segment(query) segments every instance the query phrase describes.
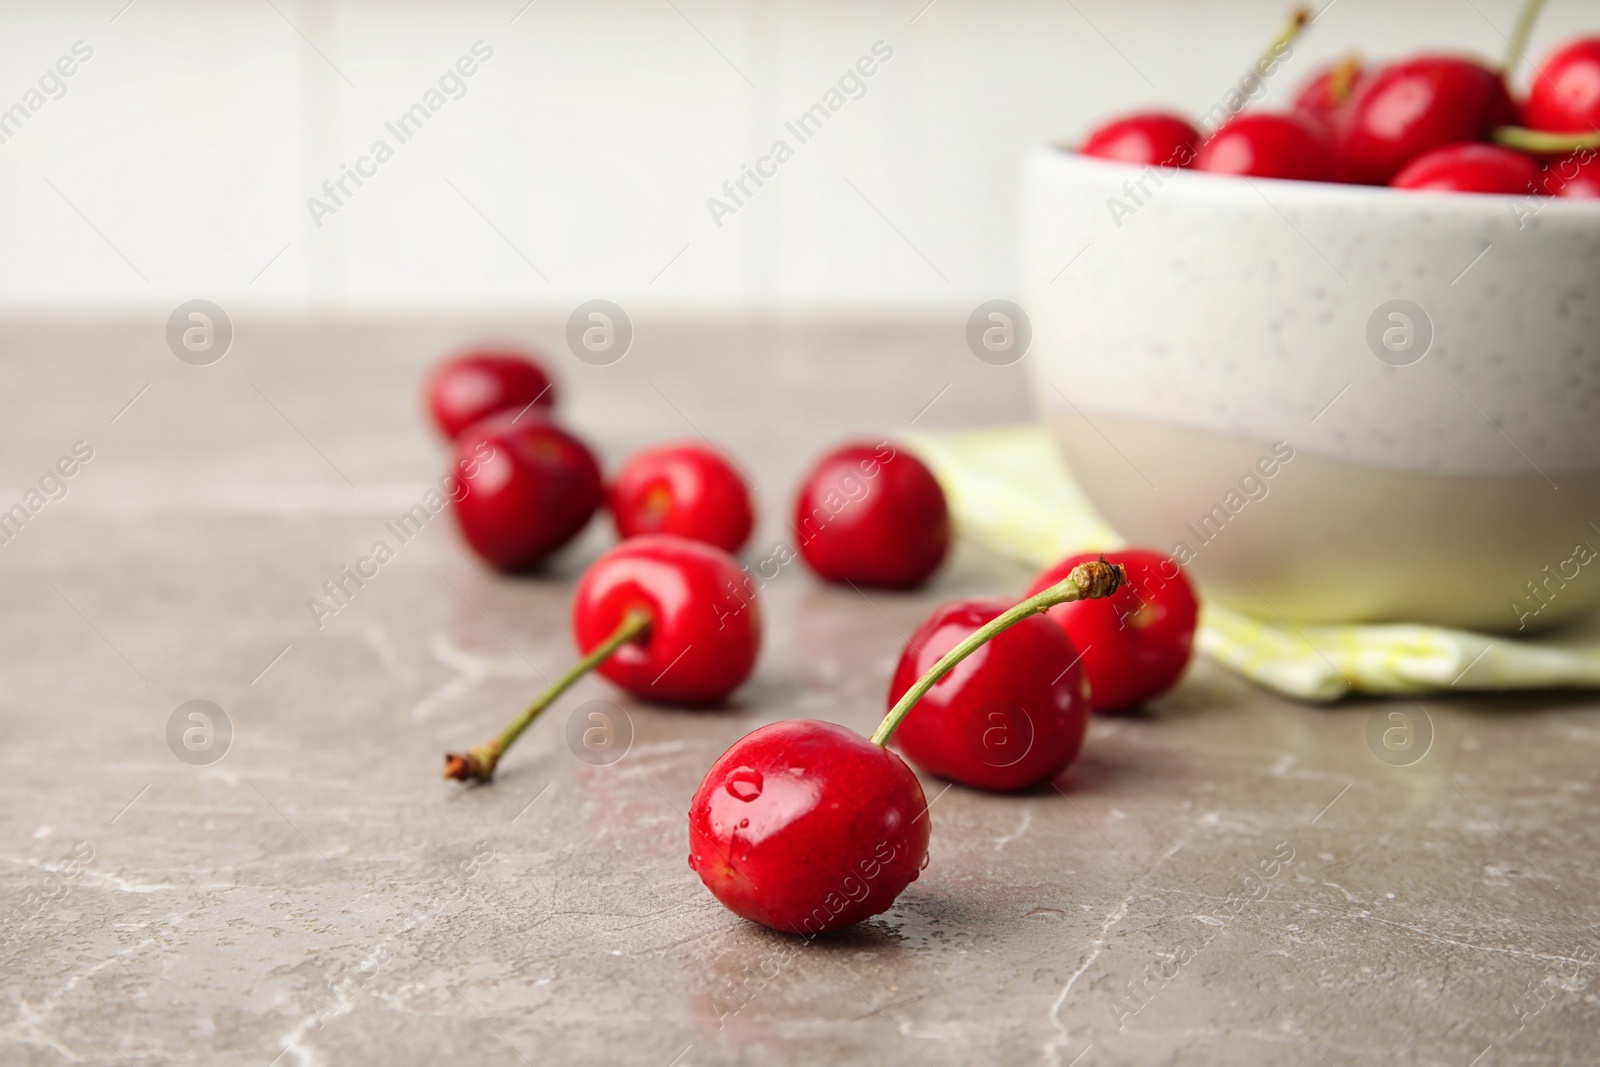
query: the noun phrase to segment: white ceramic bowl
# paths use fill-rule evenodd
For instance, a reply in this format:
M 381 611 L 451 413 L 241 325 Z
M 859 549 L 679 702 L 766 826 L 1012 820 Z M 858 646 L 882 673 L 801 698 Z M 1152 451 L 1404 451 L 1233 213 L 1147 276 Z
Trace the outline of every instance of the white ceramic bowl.
M 1040 405 L 1091 500 L 1126 537 L 1177 553 L 1212 598 L 1262 616 L 1309 622 L 1411 621 L 1515 632 L 1560 622 L 1600 602 L 1600 203 L 1445 194 L 1146 170 L 1048 149 L 1031 159 L 1024 221 L 1033 345 L 1028 355 Z

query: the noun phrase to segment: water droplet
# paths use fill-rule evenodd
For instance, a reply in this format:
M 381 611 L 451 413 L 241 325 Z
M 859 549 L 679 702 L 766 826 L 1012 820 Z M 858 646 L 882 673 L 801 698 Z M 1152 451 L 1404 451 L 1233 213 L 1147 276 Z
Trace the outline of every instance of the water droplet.
M 926 854 L 925 852 L 918 870 L 926 870 L 930 862 L 931 852 Z
M 764 783 L 761 773 L 747 767 L 741 767 L 731 773 L 725 785 L 727 792 L 735 798 L 744 802 L 750 802 L 760 797 Z
M 738 825 L 739 829 L 748 829 L 751 821 L 747 818 L 741 819 Z

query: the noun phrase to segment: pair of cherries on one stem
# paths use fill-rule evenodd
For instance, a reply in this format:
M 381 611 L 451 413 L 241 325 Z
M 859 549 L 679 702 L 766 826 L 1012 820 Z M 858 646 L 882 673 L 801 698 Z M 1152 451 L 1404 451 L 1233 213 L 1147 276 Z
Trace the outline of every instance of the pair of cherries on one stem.
M 1036 684 L 1040 664 L 1062 675 L 1077 669 L 1069 639 L 1041 614 L 1059 605 L 1113 596 L 1124 581 L 1124 569 L 1101 558 L 1074 565 L 1064 578 L 1013 607 L 986 605 L 937 614 L 918 635 L 950 644 L 939 654 L 927 643 L 897 672 L 893 704 L 870 740 L 836 723 L 793 719 L 762 727 L 736 742 L 712 765 L 689 805 L 689 864 L 716 898 L 738 915 L 783 932 L 814 936 L 885 912 L 927 864 L 931 827 L 925 791 L 907 763 L 886 747 L 894 737 L 913 764 L 958 779 L 967 768 L 931 766 L 930 755 L 971 752 L 971 718 L 962 702 L 986 703 L 994 686 L 1008 708 L 1019 699 L 1030 705 L 1001 728 L 1012 729 L 1023 719 L 1044 727 L 1018 761 L 1006 752 L 1000 763 L 1027 765 L 1036 749 L 1078 749 L 1088 714 L 1087 693 L 1076 676 L 1063 688 Z M 964 694 L 956 700 L 929 700 L 941 687 Z M 1052 771 L 1029 764 L 1024 771 L 1036 778 Z M 966 737 L 952 741 L 941 735 L 947 730 Z M 974 784 L 1002 789 L 1006 785 L 976 780 Z M 1021 669 L 1027 680 L 1006 676 Z
M 815 936 L 886 911 L 926 865 L 931 827 L 925 794 L 906 762 L 886 747 L 892 737 L 911 764 L 931 773 L 983 789 L 1013 791 L 1052 780 L 1078 754 L 1086 730 L 1091 697 L 1085 676 L 1105 695 L 1094 704 L 1107 711 L 1137 703 L 1173 685 L 1189 659 L 1197 609 L 1192 589 L 1175 563 L 1154 553 L 1132 549 L 1112 557 L 1073 556 L 1040 576 L 1021 604 L 965 601 L 937 610 L 908 642 L 889 692 L 889 711 L 870 740 L 836 724 L 806 720 L 778 722 L 745 736 L 714 763 L 694 795 L 689 811 L 690 865 L 724 906 L 746 918 L 784 932 Z
M 1110 713 L 1139 705 L 1172 687 L 1190 661 L 1199 605 L 1189 581 L 1175 561 L 1148 550 L 1130 549 L 1098 557 L 1118 566 L 1126 578 L 1113 596 L 1063 603 L 1019 623 L 977 649 L 923 695 L 896 735 L 897 745 L 917 768 L 971 787 L 1004 792 L 1026 790 L 1054 780 L 1075 760 L 1083 745 L 1091 710 Z M 909 638 L 889 687 L 888 702 L 892 707 L 941 658 L 1010 607 L 1003 601 L 964 600 L 938 608 Z M 1096 555 L 1072 556 L 1041 574 L 1026 593 L 1029 597 L 1046 592 Z

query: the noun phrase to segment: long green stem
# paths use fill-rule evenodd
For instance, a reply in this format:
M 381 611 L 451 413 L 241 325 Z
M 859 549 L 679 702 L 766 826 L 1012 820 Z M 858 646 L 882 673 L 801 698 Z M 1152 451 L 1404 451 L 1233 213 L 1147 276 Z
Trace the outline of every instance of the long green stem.
M 885 747 L 896 730 L 922 696 L 961 661 L 996 635 L 1026 619 L 1059 604 L 1085 599 L 1095 599 L 1113 595 L 1125 582 L 1125 573 L 1120 565 L 1108 563 L 1102 559 L 1078 565 L 1060 582 L 1012 607 L 974 632 L 948 652 L 909 689 L 890 710 L 871 738 L 874 744 Z
M 627 612 L 618 626 L 609 636 L 569 669 L 548 688 L 492 742 L 475 747 L 465 755 L 453 754 L 446 755 L 445 778 L 463 781 L 491 781 L 498 761 L 540 714 L 577 681 L 600 664 L 624 644 L 636 638 L 646 630 L 653 620 L 648 613 L 635 609 Z
M 1509 126 L 1495 129 L 1493 139 L 1499 144 L 1533 154 L 1554 154 L 1600 147 L 1600 132 L 1562 133 Z
M 1503 66 L 1504 75 L 1508 80 L 1524 56 L 1524 49 L 1528 42 L 1534 26 L 1544 4 L 1545 0 L 1525 0 L 1508 43 Z

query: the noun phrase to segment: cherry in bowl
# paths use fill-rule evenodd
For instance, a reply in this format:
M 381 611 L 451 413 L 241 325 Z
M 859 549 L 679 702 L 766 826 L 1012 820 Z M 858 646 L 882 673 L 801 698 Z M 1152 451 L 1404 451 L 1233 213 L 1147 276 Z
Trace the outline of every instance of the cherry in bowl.
M 1187 167 L 1193 162 L 1200 135 L 1192 124 L 1180 116 L 1163 112 L 1144 112 L 1124 116 L 1106 123 L 1093 130 L 1080 149 L 1080 154 L 1129 164 L 1168 167 Z
M 1529 155 L 1496 145 L 1473 143 L 1447 146 L 1425 153 L 1408 164 L 1390 183 L 1394 188 L 1420 191 L 1520 195 L 1532 192 L 1541 182 L 1542 172 L 1538 163 Z
M 1295 98 L 1291 110 L 1295 113 L 1322 123 L 1331 131 L 1342 121 L 1349 103 L 1364 74 L 1363 64 L 1359 56 L 1351 55 L 1321 69 L 1306 81 Z
M 795 503 L 793 527 L 801 557 L 818 576 L 828 581 L 892 588 L 913 588 L 927 579 L 941 564 L 950 545 L 950 521 L 944 493 L 928 468 L 898 445 L 881 442 L 850 444 L 824 455 L 805 477 Z
M 1111 597 L 1064 603 L 1050 609 L 1048 617 L 1061 627 L 1081 655 L 1095 710 L 1110 712 L 1134 706 L 1161 694 L 1177 683 L 1191 657 L 1199 607 L 1195 591 L 1178 563 L 1163 555 L 1142 548 L 1106 553 L 1104 559 L 1121 567 L 1127 580 Z M 1030 596 L 1053 586 L 1078 566 L 1097 557 L 1087 554 L 1069 557 L 1040 575 L 1030 588 Z
M 1543 178 L 1543 188 L 1549 195 L 1574 199 L 1600 199 L 1600 150 L 1589 149 L 1563 156 L 1551 161 L 1547 166 Z
M 1546 57 L 1532 78 L 1522 117 L 1528 126 L 1545 131 L 1580 133 L 1600 132 L 1600 37 L 1590 36 L 1568 42 Z
M 518 350 L 472 350 L 445 361 L 434 370 L 426 387 L 426 397 L 431 417 L 442 434 L 453 440 L 474 423 L 504 411 L 522 412 L 531 409 L 551 410 L 557 395 L 547 371 L 533 358 Z
M 1318 181 L 1332 180 L 1337 172 L 1329 134 L 1321 124 L 1300 114 L 1250 112 L 1238 115 L 1223 124 L 1200 148 L 1194 166 L 1196 170 L 1241 176 Z
M 609 493 L 609 505 L 618 535 L 624 539 L 650 533 L 668 533 L 708 543 L 736 554 L 748 539 L 755 519 L 750 490 L 744 477 L 720 451 L 703 444 L 692 442 L 645 450 L 627 460 L 614 478 Z
M 1348 113 L 1339 124 L 1334 145 L 1346 180 L 1366 184 L 1388 184 L 1409 162 L 1432 150 L 1454 144 L 1484 141 L 1495 128 L 1515 122 L 1516 111 L 1501 73 L 1469 58 L 1429 55 L 1388 64 L 1364 77 L 1350 102 Z

